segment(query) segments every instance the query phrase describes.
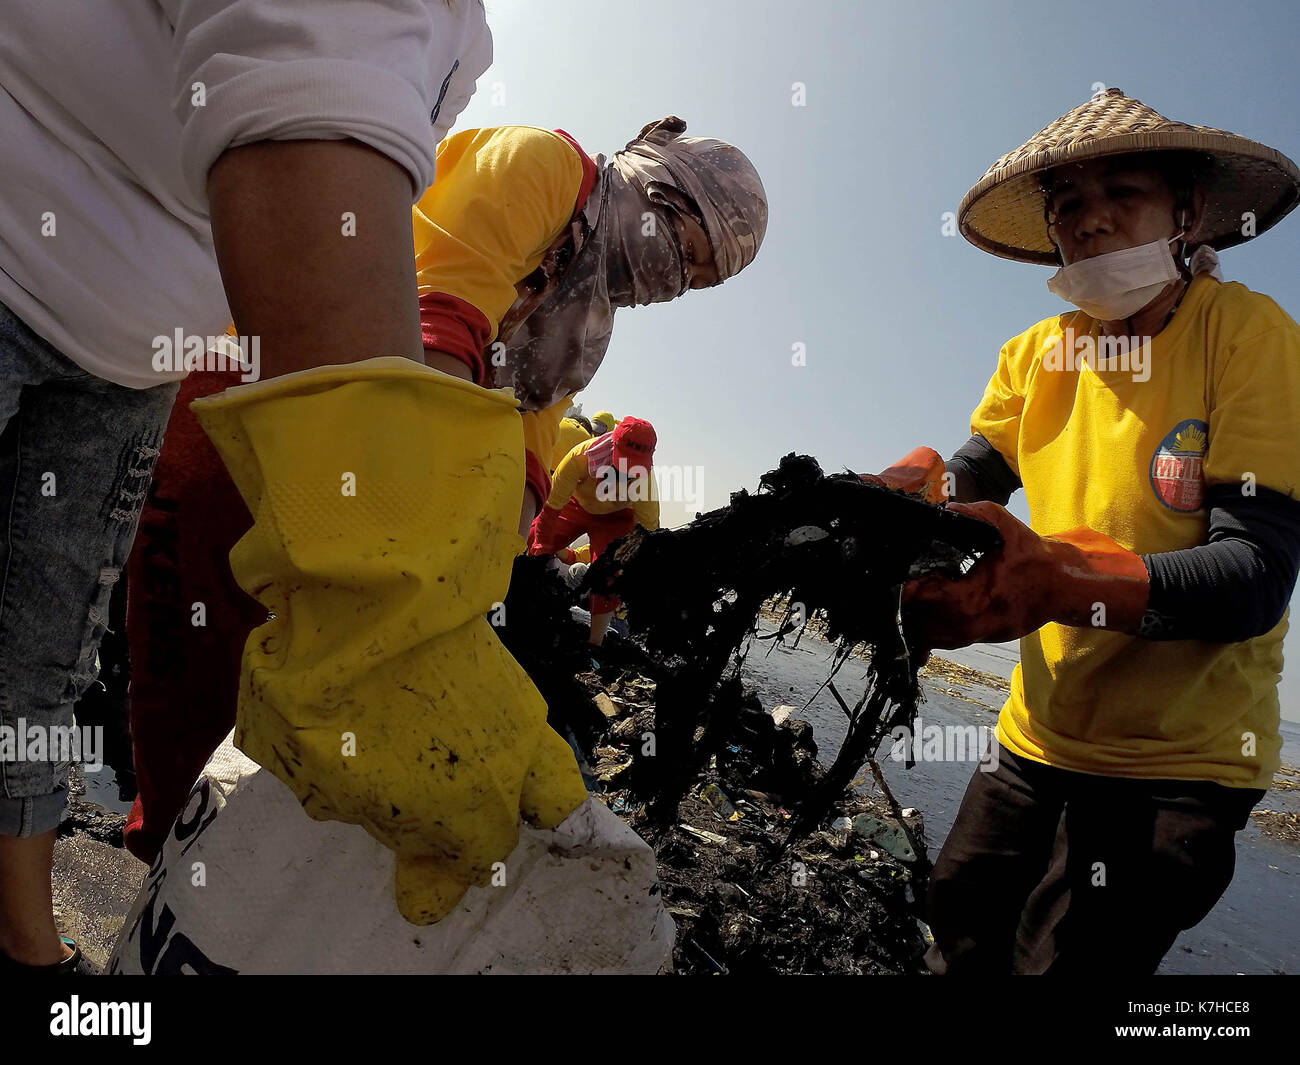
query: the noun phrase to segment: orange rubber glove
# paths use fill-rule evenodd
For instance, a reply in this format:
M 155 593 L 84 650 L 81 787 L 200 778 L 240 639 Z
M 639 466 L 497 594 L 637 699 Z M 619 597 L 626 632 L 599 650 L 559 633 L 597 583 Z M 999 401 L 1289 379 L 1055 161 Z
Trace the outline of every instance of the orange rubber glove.
M 1134 633 L 1146 611 L 1149 597 L 1149 575 L 1140 557 L 1103 534 L 1083 527 L 1043 538 L 998 505 L 987 501 L 968 504 L 949 503 L 947 508 L 993 524 L 1003 536 L 1004 546 L 980 559 L 963 577 L 952 580 L 933 574 L 908 583 L 904 590 L 904 619 L 910 642 L 925 648 L 956 648 L 979 642 L 999 642 L 1017 639 L 1050 622 Z
M 866 482 L 920 496 L 928 502 L 937 503 L 945 499 L 945 463 L 939 454 L 929 447 L 921 446 L 915 448 L 894 465 L 878 474 L 861 474 L 860 479 Z

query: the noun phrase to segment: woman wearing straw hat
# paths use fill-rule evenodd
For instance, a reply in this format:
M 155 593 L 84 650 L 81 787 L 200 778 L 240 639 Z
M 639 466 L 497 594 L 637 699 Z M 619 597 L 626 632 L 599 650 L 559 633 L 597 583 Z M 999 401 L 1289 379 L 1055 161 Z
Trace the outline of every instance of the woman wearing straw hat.
M 928 648 L 1021 637 L 1021 659 L 999 718 L 996 769 L 975 773 L 935 868 L 929 898 L 935 943 L 926 960 L 938 973 L 1153 972 L 1178 935 L 1205 917 L 1232 881 L 1235 838 L 1280 763 L 1278 694 L 1287 611 L 1300 554 L 1300 327 L 1268 297 L 1220 280 L 1214 250 L 1239 244 L 1276 224 L 1300 199 L 1300 169 L 1275 150 L 1230 133 L 1171 121 L 1113 88 L 1068 113 L 993 165 L 962 201 L 958 221 L 967 240 L 999 256 L 1060 267 L 1047 285 L 1079 309 L 1046 319 L 1008 342 L 972 421 L 972 437 L 946 465 L 953 507 L 997 525 L 1005 545 L 955 582 L 928 578 L 907 588 L 909 630 Z M 933 488 L 946 470 L 936 454 L 920 448 L 883 477 L 906 488 Z M 1023 486 L 1033 527 L 1018 522 L 1001 506 Z

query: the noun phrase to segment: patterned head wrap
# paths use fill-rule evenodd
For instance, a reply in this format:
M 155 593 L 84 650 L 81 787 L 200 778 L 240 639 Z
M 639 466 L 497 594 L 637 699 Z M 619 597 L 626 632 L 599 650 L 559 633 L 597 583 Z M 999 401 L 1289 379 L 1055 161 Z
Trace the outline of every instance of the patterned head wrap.
M 733 276 L 754 260 L 765 233 L 768 213 L 766 193 L 752 163 L 740 150 L 725 142 L 708 138 L 684 137 L 686 122 L 673 116 L 648 125 L 612 162 L 642 189 L 653 189 L 653 182 L 673 186 L 690 198 L 700 211 L 699 219 L 709 238 L 712 253 L 721 281 Z
M 755 258 L 767 226 L 767 201 L 760 178 L 749 160 L 735 146 L 713 139 L 681 137 L 687 124 L 671 116 L 651 124 L 610 160 L 598 156 L 599 178 L 581 214 L 547 252 L 539 269 L 518 285 L 520 295 L 500 324 L 498 335 L 505 347 L 504 356 L 485 353 L 488 387 L 510 387 L 526 411 L 542 409 L 588 385 L 609 346 L 614 311 L 619 307 L 669 301 L 687 289 L 687 266 L 670 216 L 679 208 L 663 193 L 666 186 L 689 198 L 708 237 L 720 281 L 735 275 Z

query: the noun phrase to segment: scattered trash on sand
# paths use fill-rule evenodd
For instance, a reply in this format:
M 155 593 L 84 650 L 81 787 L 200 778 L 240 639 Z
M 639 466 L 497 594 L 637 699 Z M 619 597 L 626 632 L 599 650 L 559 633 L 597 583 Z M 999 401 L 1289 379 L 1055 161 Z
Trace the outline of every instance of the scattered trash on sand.
M 931 680 L 938 678 L 945 680 L 951 685 L 969 686 L 974 685 L 985 687 L 1009 695 L 1010 684 L 1007 679 L 991 674 L 937 656 L 933 654 L 921 670 L 921 676 Z M 956 691 L 946 691 L 946 693 L 962 697 Z
M 1259 828 L 1262 835 L 1271 839 L 1300 844 L 1300 814 L 1266 809 L 1257 809 L 1251 812 L 1251 819 Z

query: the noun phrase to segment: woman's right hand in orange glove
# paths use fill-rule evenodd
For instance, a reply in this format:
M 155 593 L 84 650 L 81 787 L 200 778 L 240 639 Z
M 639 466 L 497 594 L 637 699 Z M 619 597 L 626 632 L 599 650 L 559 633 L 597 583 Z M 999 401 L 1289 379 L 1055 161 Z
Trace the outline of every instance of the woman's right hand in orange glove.
M 1148 606 L 1149 577 L 1141 557 L 1094 529 L 1078 528 L 1052 536 L 1040 536 L 996 503 L 948 504 L 950 510 L 994 524 L 1004 544 L 978 561 L 966 574 L 953 580 L 935 573 L 907 583 L 904 591 L 903 614 L 910 639 L 920 647 L 945 649 L 962 647 L 979 642 L 1003 642 L 1023 637 L 1049 622 L 1131 633 L 1136 630 Z

